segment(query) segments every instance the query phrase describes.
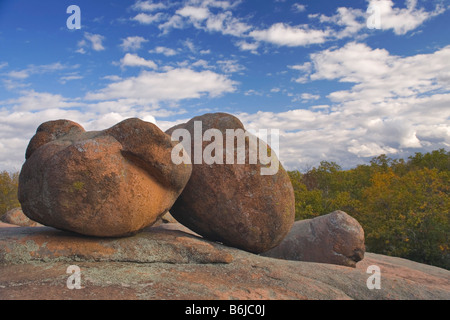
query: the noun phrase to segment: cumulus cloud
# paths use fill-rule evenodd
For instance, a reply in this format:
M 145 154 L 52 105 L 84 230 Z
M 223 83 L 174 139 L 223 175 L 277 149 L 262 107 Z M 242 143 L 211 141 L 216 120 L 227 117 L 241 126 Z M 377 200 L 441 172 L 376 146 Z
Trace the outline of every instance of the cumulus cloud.
M 281 134 L 280 141 L 280 158 L 288 168 L 304 169 L 309 166 L 318 165 L 321 160 L 335 161 L 346 167 L 351 167 L 368 159 L 383 153 L 403 157 L 416 151 L 431 150 L 450 147 L 450 127 L 448 123 L 450 116 L 450 84 L 446 77 L 450 71 L 450 67 L 447 62 L 450 58 L 450 45 L 427 54 L 419 54 L 405 57 L 393 55 L 383 49 L 374 49 L 364 44 L 352 42 L 340 48 L 324 50 L 310 55 L 310 61 L 290 68 L 303 73 L 307 82 L 318 80 L 330 80 L 348 83 L 352 85 L 348 90 L 332 91 L 329 95 L 333 105 L 312 106 L 308 109 L 295 109 L 284 112 L 258 112 L 254 114 L 242 113 L 238 114 L 246 126 L 255 129 L 279 129 Z M 313 100 L 317 98 L 314 94 L 304 93 L 298 97 Z
M 296 3 L 292 5 L 292 9 L 296 12 L 302 12 L 306 11 L 306 5 L 301 4 L 297 3 Z
M 394 2 L 391 0 L 368 0 L 369 5 L 379 10 L 381 19 L 380 24 L 381 29 L 385 30 L 392 29 L 396 35 L 402 35 L 408 32 L 415 29 L 426 21 L 433 17 L 443 13 L 446 9 L 437 3 L 433 11 L 427 11 L 423 8 L 417 8 L 417 0 L 405 0 L 406 8 L 398 8 L 394 7 Z
M 177 10 L 176 13 L 181 16 L 190 18 L 192 20 L 204 20 L 208 18 L 210 14 L 209 10 L 207 8 L 201 7 L 186 6 L 181 9 Z
M 405 8 L 394 7 L 394 2 L 391 0 L 367 0 L 367 11 L 352 8 L 340 7 L 336 10 L 336 14 L 330 16 L 315 14 L 308 14 L 309 19 L 317 19 L 322 23 L 331 25 L 337 27 L 334 33 L 334 38 L 339 39 L 358 35 L 362 31 L 366 31 L 368 19 L 373 19 L 376 14 L 379 18 L 380 24 L 379 26 L 381 30 L 391 30 L 398 35 L 402 35 L 408 32 L 416 29 L 428 20 L 442 13 L 446 10 L 443 6 L 437 4 L 432 11 L 428 11 L 424 8 L 417 8 L 417 0 L 404 0 Z
M 121 67 L 144 67 L 152 69 L 157 69 L 157 65 L 153 61 L 144 59 L 136 54 L 132 54 L 128 53 L 120 60 L 120 63 Z
M 419 54 L 414 56 L 404 57 L 392 55 L 385 49 L 373 49 L 364 44 L 352 42 L 336 50 L 328 49 L 318 53 L 310 54 L 315 70 L 309 74 L 310 80 L 336 80 L 343 82 L 355 83 L 351 90 L 344 90 L 331 93 L 329 97 L 336 102 L 344 102 L 354 100 L 359 97 L 364 97 L 365 101 L 382 103 L 386 98 L 415 96 L 440 89 L 448 89 L 448 82 L 442 81 L 450 71 L 447 61 L 450 57 L 450 45 L 430 54 Z
M 159 46 L 152 50 L 148 51 L 151 53 L 155 53 L 162 54 L 169 57 L 169 56 L 173 56 L 177 54 L 177 51 L 173 49 L 161 46 Z
M 21 96 L 18 98 L 5 100 L 0 102 L 1 105 L 6 105 L 11 109 L 15 111 L 34 111 L 43 109 L 66 108 L 70 108 L 82 105 L 81 103 L 72 101 L 69 100 L 60 95 L 43 92 L 37 92 L 33 90 L 27 90 L 21 92 Z
M 218 59 L 217 64 L 222 71 L 226 73 L 233 73 L 245 70 L 245 67 L 239 64 L 237 60 L 219 60 Z
M 279 46 L 295 47 L 313 45 L 350 37 L 362 38 L 367 36 L 367 20 L 370 15 L 366 10 L 347 7 L 338 7 L 334 15 L 328 16 L 316 13 L 310 13 L 307 17 L 313 21 L 319 21 L 320 25 L 312 27 L 311 24 L 293 25 L 281 22 L 276 22 L 266 28 L 262 28 L 249 24 L 247 20 L 235 16 L 233 10 L 241 1 L 190 0 L 182 3 L 181 7 L 173 14 L 158 12 L 156 16 L 143 13 L 133 18 L 147 24 L 162 20 L 158 27 L 166 34 L 172 29 L 182 29 L 190 26 L 208 32 L 217 32 L 239 38 L 235 43 L 241 50 L 256 53 L 261 41 Z M 367 7 L 376 6 L 381 16 L 381 29 L 386 30 L 392 29 L 399 36 L 417 28 L 422 24 L 433 17 L 443 13 L 446 9 L 438 4 L 431 12 L 417 6 L 417 0 L 405 0 L 406 8 L 394 7 L 393 0 L 367 0 Z M 306 10 L 306 5 L 296 3 L 292 5 L 292 10 L 296 12 L 302 12 Z M 154 8 L 156 4 L 150 3 L 148 8 Z M 159 10 L 166 8 L 157 6 Z M 252 39 L 251 43 L 247 39 Z
M 90 42 L 91 44 L 91 48 L 95 51 L 100 51 L 105 50 L 104 45 L 103 47 L 103 42 L 105 38 L 105 37 L 99 34 L 94 34 L 86 32 L 84 34 L 84 38 Z M 87 42 L 83 40 L 79 42 L 79 46 L 82 47 L 88 44 L 87 43 Z
M 360 31 L 367 26 L 367 13 L 363 10 L 344 7 L 338 7 L 335 15 L 329 17 L 324 15 L 312 14 L 308 16 L 313 19 L 318 18 L 321 23 L 331 24 L 338 28 L 333 31 L 333 38 L 338 39 L 354 36 Z
M 135 16 L 131 19 L 140 23 L 141 24 L 148 25 L 159 21 L 162 19 L 163 15 L 162 13 L 150 14 L 144 13 L 140 13 Z
M 122 40 L 122 42 L 120 45 L 124 51 L 134 51 L 140 49 L 143 43 L 148 42 L 148 40 L 140 36 L 130 36 Z
M 311 29 L 306 25 L 293 27 L 283 23 L 276 23 L 267 29 L 251 31 L 249 35 L 255 39 L 255 40 L 268 42 L 276 45 L 293 47 L 298 46 L 303 46 L 311 44 L 315 44 L 324 43 L 330 35 L 330 30 L 323 30 Z
M 240 19 L 234 17 L 232 12 L 230 9 L 234 8 L 241 1 L 228 2 L 230 1 L 195 0 L 188 1 L 164 22 L 159 25 L 159 27 L 164 33 L 168 33 L 172 29 L 180 29 L 188 26 L 192 26 L 198 29 L 209 32 L 217 32 L 228 35 L 239 37 L 245 36 L 245 33 L 249 31 L 252 27 Z M 210 8 L 214 9 L 219 12 L 212 12 Z
M 106 87 L 96 92 L 91 92 L 86 95 L 86 99 L 91 100 L 111 100 L 125 98 L 133 98 L 142 99 L 150 103 L 161 101 L 176 101 L 184 99 L 200 98 L 205 95 L 215 97 L 228 92 L 233 92 L 237 83 L 231 80 L 227 77 L 208 70 L 199 72 L 184 68 L 180 68 L 161 73 L 156 72 L 142 71 L 137 77 L 131 77 L 121 81 L 112 83 Z
M 257 50 L 259 46 L 259 43 L 257 42 L 248 42 L 244 40 L 240 40 L 242 41 L 238 41 L 236 44 L 241 51 L 249 51 L 254 54 L 257 54 Z
M 22 89 L 26 87 L 30 86 L 30 83 L 24 83 L 24 80 L 34 75 L 43 75 L 43 74 L 55 72 L 67 69 L 75 69 L 79 67 L 79 65 L 71 65 L 73 66 L 64 65 L 59 62 L 54 62 L 56 63 L 41 65 L 28 65 L 25 69 L 19 70 L 13 70 L 1 75 L 7 77 L 7 79 L 2 79 L 2 82 L 5 88 L 10 91 L 18 89 Z
M 152 1 L 137 1 L 132 7 L 132 9 L 139 11 L 144 11 L 151 12 L 167 8 L 167 5 L 161 2 L 157 3 L 155 3 Z

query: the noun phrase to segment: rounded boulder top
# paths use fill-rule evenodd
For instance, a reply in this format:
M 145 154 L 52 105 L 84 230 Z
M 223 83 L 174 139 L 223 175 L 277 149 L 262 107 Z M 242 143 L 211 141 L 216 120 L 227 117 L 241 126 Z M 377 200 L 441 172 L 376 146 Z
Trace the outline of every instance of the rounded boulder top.
M 203 161 L 199 163 L 194 161 L 191 177 L 184 190 L 171 209 L 171 213 L 175 219 L 190 229 L 206 238 L 248 251 L 258 253 L 266 251 L 274 247 L 281 242 L 293 225 L 295 214 L 295 201 L 293 188 L 288 175 L 279 162 L 275 152 L 261 140 L 247 132 L 239 119 L 226 113 L 214 113 L 196 117 L 184 124 L 179 125 L 166 131 L 166 133 L 173 134 L 177 128 L 178 133 L 184 133 L 179 129 L 184 129 L 191 143 L 190 148 L 193 153 L 190 158 L 194 160 L 199 149 L 203 156 L 210 151 L 218 161 L 212 163 Z M 278 166 L 275 174 L 267 175 L 261 175 L 261 169 L 268 166 L 258 157 L 255 162 L 251 162 L 251 153 L 256 146 L 260 150 L 269 153 L 270 157 Z M 225 135 L 236 132 L 240 129 L 246 136 L 242 139 L 243 145 L 231 148 L 226 142 L 240 140 L 233 137 L 229 138 Z M 214 139 L 205 138 L 198 142 L 199 135 L 206 135 L 209 129 L 213 129 Z M 245 163 L 240 164 L 237 160 L 238 154 L 245 148 Z M 236 160 L 233 164 L 228 161 L 231 157 Z
M 31 219 L 48 226 L 92 236 L 109 237 L 126 236 L 137 232 L 153 223 L 170 208 L 188 181 L 191 173 L 191 165 L 176 165 L 171 160 L 171 152 L 174 144 L 168 136 L 152 123 L 133 118 L 125 120 L 106 130 L 86 132 L 79 124 L 68 120 L 60 120 L 47 122 L 39 126 L 27 149 L 26 158 L 19 177 L 19 199 L 24 213 Z

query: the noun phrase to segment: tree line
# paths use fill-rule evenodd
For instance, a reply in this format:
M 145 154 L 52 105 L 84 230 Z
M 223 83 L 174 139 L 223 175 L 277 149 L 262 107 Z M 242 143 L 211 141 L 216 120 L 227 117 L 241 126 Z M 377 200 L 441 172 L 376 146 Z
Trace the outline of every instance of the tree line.
M 450 269 L 450 152 L 440 149 L 425 154 L 417 153 L 407 159 L 392 159 L 383 154 L 374 158 L 368 163 L 349 170 L 344 170 L 335 162 L 322 161 L 319 166 L 302 173 L 295 171 L 288 172 L 294 188 L 296 203 L 296 220 L 313 218 L 337 210 L 345 211 L 359 221 L 365 231 L 366 251 L 400 257 L 415 261 Z
M 450 152 L 440 149 L 425 154 L 417 153 L 407 159 L 392 159 L 384 155 L 373 158 L 369 164 L 364 164 L 345 171 L 335 162 L 322 161 L 319 166 L 302 173 L 298 171 L 288 171 L 294 189 L 295 199 L 296 220 L 309 219 L 338 210 L 344 211 L 359 221 L 365 231 L 366 251 L 400 257 L 428 264 L 450 269 Z M 9 210 L 20 206 L 17 199 L 18 179 L 19 173 L 11 173 L 4 171 L 0 173 L 0 216 Z
M 18 188 L 19 172 L 14 173 L 10 173 L 6 171 L 2 171 L 4 172 L 0 172 L 0 216 L 1 216 L 8 211 L 12 209 L 20 206 L 17 196 Z

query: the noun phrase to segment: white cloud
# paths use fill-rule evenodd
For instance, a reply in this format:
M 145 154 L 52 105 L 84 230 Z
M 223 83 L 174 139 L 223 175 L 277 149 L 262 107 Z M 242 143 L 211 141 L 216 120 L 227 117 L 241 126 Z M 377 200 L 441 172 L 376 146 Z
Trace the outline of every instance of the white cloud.
M 346 37 L 350 37 L 354 36 L 360 31 L 367 26 L 367 15 L 365 11 L 358 9 L 349 8 L 345 7 L 340 7 L 336 10 L 336 14 L 330 17 L 323 15 L 310 15 L 309 18 L 314 18 L 318 17 L 320 22 L 325 23 L 331 23 L 339 27 L 342 27 L 342 29 L 338 29 L 333 32 L 333 37 L 337 39 L 341 39 Z
M 382 153 L 392 156 L 406 157 L 417 150 L 421 152 L 450 147 L 450 125 L 448 121 L 450 117 L 450 83 L 447 77 L 450 71 L 450 46 L 425 54 L 419 54 L 405 57 L 392 55 L 386 49 L 374 49 L 364 44 L 352 42 L 340 48 L 324 50 L 310 55 L 310 61 L 289 68 L 305 73 L 307 81 L 320 80 L 328 80 L 346 82 L 352 85 L 349 90 L 333 91 L 328 95 L 335 104 L 314 106 L 307 109 L 296 109 L 284 112 L 259 112 L 252 114 L 242 113 L 238 115 L 247 127 L 255 129 L 279 129 L 281 134 L 280 141 L 280 158 L 287 167 L 302 169 L 308 166 L 318 165 L 321 160 L 335 161 L 346 168 L 352 167 Z M 297 97 L 312 101 L 320 96 L 304 92 Z
M 183 19 L 181 16 L 177 15 L 173 15 L 172 17 L 165 22 L 160 24 L 158 27 L 159 29 L 163 31 L 163 34 L 167 34 L 171 29 L 180 29 L 184 28 L 185 24 Z
M 96 51 L 100 51 L 105 50 L 104 46 L 103 45 L 103 40 L 106 38 L 103 36 L 98 34 L 94 34 L 86 32 L 84 34 L 85 39 L 86 39 L 91 42 L 92 49 Z M 83 45 L 87 42 L 81 42 L 82 46 Z
M 107 80 L 112 81 L 119 81 L 123 79 L 120 76 L 116 75 L 108 75 L 101 78 Z
M 257 50 L 259 46 L 259 43 L 255 42 L 248 42 L 244 40 L 240 40 L 242 41 L 238 41 L 236 44 L 241 51 L 249 51 L 254 54 L 257 54 Z
M 245 36 L 245 32 L 246 33 L 253 28 L 252 27 L 239 19 L 234 18 L 231 11 L 226 11 L 214 15 L 210 15 L 206 21 L 206 25 L 204 27 L 205 30 L 210 31 L 219 32 L 225 35 L 230 35 L 234 36 L 239 37 Z
M 241 0 L 222 1 L 218 0 L 189 0 L 189 4 L 194 6 L 205 7 L 219 8 L 224 10 L 233 8 L 240 4 L 243 1 Z
M 185 4 L 182 8 L 178 9 L 168 20 L 158 26 L 164 33 L 168 33 L 172 28 L 180 29 L 190 25 L 198 29 L 210 32 L 219 32 L 225 35 L 230 35 L 238 37 L 244 36 L 252 27 L 239 19 L 233 17 L 233 13 L 226 9 L 230 9 L 239 4 L 239 0 L 232 3 L 225 1 L 215 1 L 205 0 L 199 1 L 191 0 Z M 215 8 L 219 10 L 219 12 L 212 13 L 208 8 Z
M 130 36 L 122 40 L 122 42 L 120 46 L 122 47 L 124 51 L 134 51 L 140 49 L 143 43 L 148 42 L 148 40 L 142 37 L 138 36 Z
M 166 56 L 173 56 L 177 54 L 177 51 L 173 49 L 161 46 L 159 46 L 154 49 L 155 50 L 151 50 L 148 52 L 162 54 Z
M 385 30 L 393 30 L 395 34 L 402 35 L 421 26 L 426 21 L 434 17 L 443 13 L 446 9 L 438 3 L 432 11 L 428 11 L 423 8 L 417 8 L 417 0 L 404 0 L 406 8 L 402 8 L 394 7 L 394 2 L 391 0 L 367 0 L 367 8 L 371 9 L 370 13 L 365 10 L 357 9 L 346 7 L 339 7 L 334 15 L 328 16 L 321 14 L 308 14 L 309 19 L 317 19 L 323 24 L 329 24 L 339 29 L 335 29 L 328 40 L 341 39 L 348 37 L 356 37 L 360 38 L 368 35 L 361 32 L 368 31 L 367 27 L 368 19 L 372 19 L 375 14 L 380 14 L 380 29 Z
M 318 53 L 311 54 L 311 59 L 315 69 L 309 73 L 310 80 L 336 80 L 343 82 L 355 83 L 351 90 L 344 90 L 332 92 L 329 97 L 336 102 L 350 101 L 364 96 L 364 101 L 382 103 L 387 98 L 398 98 L 415 96 L 438 90 L 446 90 L 450 87 L 448 82 L 444 80 L 450 71 L 447 61 L 450 59 L 450 46 L 446 47 L 431 54 L 423 54 L 407 57 L 394 56 L 384 49 L 372 49 L 364 44 L 352 42 L 339 49 L 333 50 L 328 49 Z
M 200 59 L 190 65 L 193 67 L 200 67 L 204 69 L 214 69 L 214 67 L 210 65 L 209 64 L 206 60 Z
M 306 11 L 306 5 L 301 4 L 297 3 L 296 3 L 292 5 L 293 10 L 296 12 L 302 12 Z
M 394 7 L 394 2 L 391 0 L 368 0 L 369 5 L 377 7 L 381 15 L 381 22 L 380 26 L 382 30 L 392 29 L 396 35 L 402 35 L 408 32 L 415 29 L 421 25 L 427 20 L 444 12 L 445 8 L 439 4 L 435 6 L 434 11 L 427 11 L 423 8 L 417 8 L 417 0 L 405 0 L 406 8 L 398 8 Z
M 228 73 L 233 73 L 245 70 L 245 67 L 241 65 L 236 61 L 238 60 L 219 60 L 218 59 L 217 64 L 221 69 L 223 72 Z
M 28 87 L 32 84 L 28 83 L 22 83 L 20 79 L 18 80 L 6 79 L 2 79 L 2 82 L 5 88 L 10 91 L 22 88 Z
M 37 74 L 43 74 L 57 71 L 69 68 L 69 66 L 64 65 L 59 62 L 45 65 L 29 65 L 26 69 L 20 70 L 14 70 L 7 73 L 6 72 L 6 76 L 13 79 L 4 79 L 3 82 L 8 85 L 6 86 L 10 89 L 21 87 L 20 81 L 28 78 L 32 75 Z M 75 66 L 71 66 L 71 68 L 78 67 L 76 64 Z
M 84 54 L 86 53 L 86 50 L 84 48 L 80 48 L 76 50 L 77 53 Z
M 167 8 L 167 5 L 161 2 L 159 3 L 154 3 L 151 1 L 138 1 L 131 7 L 135 10 L 140 11 L 154 12 L 153 11 L 164 9 Z
M 120 63 L 121 67 L 146 67 L 152 69 L 157 69 L 157 66 L 153 61 L 144 59 L 136 54 L 132 54 L 128 53 L 120 60 Z
M 21 70 L 19 71 L 12 71 L 7 74 L 9 77 L 17 79 L 25 79 L 29 77 L 29 72 L 26 70 Z
M 82 76 L 77 73 L 71 73 L 64 76 L 60 77 L 60 81 L 63 85 L 64 84 L 69 81 L 76 80 L 84 79 L 83 78 L 83 76 Z
M 177 10 L 176 13 L 181 16 L 190 18 L 192 20 L 204 20 L 208 18 L 210 14 L 209 10 L 207 8 L 201 7 L 186 6 L 181 9 Z
M 237 83 L 224 76 L 208 70 L 199 72 L 184 68 L 170 70 L 162 73 L 143 71 L 136 77 L 131 77 L 121 81 L 110 84 L 106 87 L 96 92 L 91 92 L 86 95 L 86 99 L 91 100 L 110 100 L 126 98 L 133 99 L 140 99 L 144 102 L 151 103 L 155 103 L 159 101 L 177 101 L 187 99 L 199 98 L 206 95 L 211 97 L 215 97 L 229 92 L 233 92 Z
M 307 25 L 293 27 L 283 23 L 277 23 L 264 30 L 254 30 L 248 34 L 256 40 L 268 42 L 276 45 L 293 47 L 298 46 L 304 46 L 312 44 L 317 44 L 324 43 L 331 34 L 330 30 L 324 30 L 310 29 Z
M 1 63 L 0 64 L 0 69 L 4 68 L 8 66 L 8 63 L 7 62 L 3 62 Z
M 34 111 L 46 109 L 65 108 L 70 108 L 77 107 L 83 105 L 82 103 L 74 101 L 67 99 L 60 95 L 43 92 L 37 92 L 33 90 L 21 91 L 21 95 L 19 98 L 0 101 L 2 105 L 7 106 L 11 109 L 15 111 Z
M 196 53 L 197 51 L 197 49 L 194 44 L 192 40 L 188 39 L 187 38 L 184 42 L 184 44 L 191 52 Z
M 300 98 L 304 100 L 316 100 L 320 99 L 320 95 L 317 95 L 308 93 L 304 93 L 302 94 L 301 94 Z
M 162 19 L 163 15 L 160 11 L 159 13 L 153 14 L 140 13 L 133 17 L 132 20 L 138 21 L 140 23 L 145 25 L 152 24 L 152 23 L 160 21 Z
M 246 96 L 250 96 L 254 95 L 258 96 L 262 96 L 263 94 L 262 92 L 252 89 L 245 91 L 244 94 Z

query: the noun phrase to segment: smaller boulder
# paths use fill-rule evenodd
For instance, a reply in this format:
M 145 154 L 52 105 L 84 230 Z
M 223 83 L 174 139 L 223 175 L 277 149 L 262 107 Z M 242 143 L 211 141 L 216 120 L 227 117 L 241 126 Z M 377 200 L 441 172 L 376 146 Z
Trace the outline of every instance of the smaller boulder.
M 31 227 L 42 226 L 42 225 L 28 218 L 23 212 L 21 208 L 15 208 L 10 210 L 0 217 L 0 221 L 5 223 L 14 225 L 18 226 Z
M 363 259 L 365 251 L 364 238 L 364 231 L 359 222 L 343 211 L 335 211 L 329 214 L 311 219 L 296 221 L 290 231 L 281 244 L 262 254 L 266 256 L 281 259 L 325 263 L 340 265 L 351 267 L 355 267 L 357 262 Z

